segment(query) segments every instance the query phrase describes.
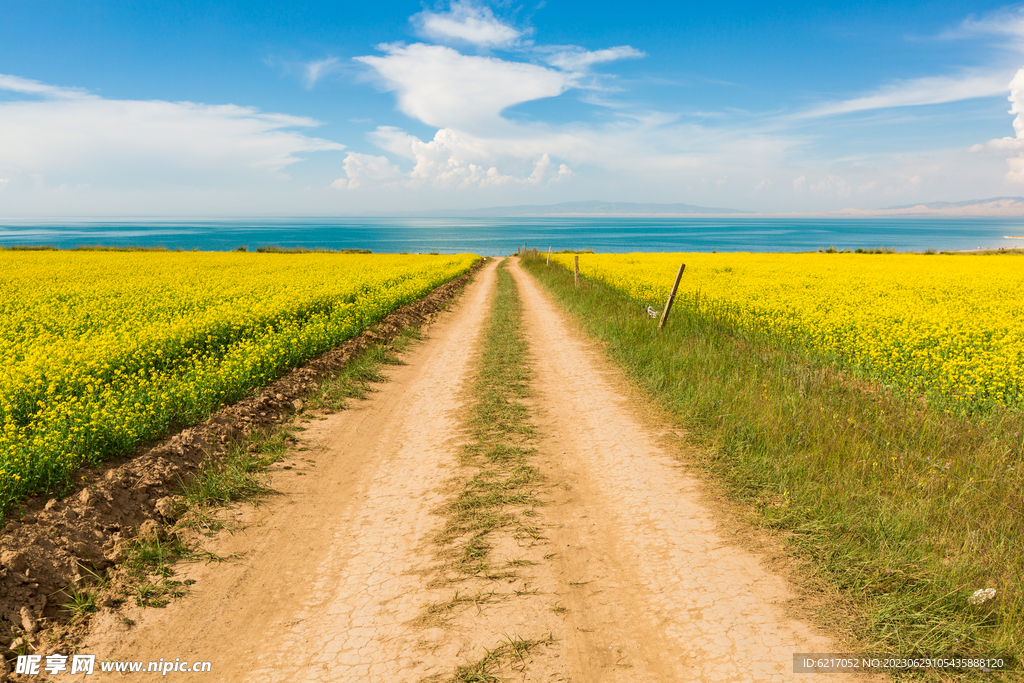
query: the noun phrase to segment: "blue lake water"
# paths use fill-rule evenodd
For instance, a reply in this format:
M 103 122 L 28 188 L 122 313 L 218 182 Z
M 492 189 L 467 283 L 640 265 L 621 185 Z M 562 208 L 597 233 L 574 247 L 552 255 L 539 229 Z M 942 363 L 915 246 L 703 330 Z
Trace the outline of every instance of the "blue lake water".
M 907 251 L 1024 247 L 1024 239 L 1007 239 L 1003 236 L 1024 236 L 1024 219 L 876 218 L 872 219 L 704 218 L 621 218 L 539 217 L 535 218 L 242 218 L 232 219 L 0 220 L 0 246 L 43 245 L 71 248 L 81 245 L 160 246 L 172 249 L 221 251 L 268 246 L 341 249 L 356 248 L 377 252 L 511 254 L 524 243 L 543 249 L 592 249 L 599 252 L 706 252 L 715 251 L 796 252 L 829 248 L 846 249 L 887 247 Z

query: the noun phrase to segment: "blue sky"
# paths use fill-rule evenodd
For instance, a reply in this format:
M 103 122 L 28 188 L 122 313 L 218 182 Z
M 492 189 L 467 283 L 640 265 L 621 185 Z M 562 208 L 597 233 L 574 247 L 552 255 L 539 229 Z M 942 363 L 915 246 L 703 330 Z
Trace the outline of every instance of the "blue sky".
M 97 215 L 326 215 L 589 200 L 687 203 L 774 212 L 867 208 L 1024 194 L 1024 115 L 1024 74 L 1024 6 L 971 2 L 695 5 L 544 0 L 530 3 L 357 3 L 63 2 L 3 0 L 0 24 L 0 216 Z

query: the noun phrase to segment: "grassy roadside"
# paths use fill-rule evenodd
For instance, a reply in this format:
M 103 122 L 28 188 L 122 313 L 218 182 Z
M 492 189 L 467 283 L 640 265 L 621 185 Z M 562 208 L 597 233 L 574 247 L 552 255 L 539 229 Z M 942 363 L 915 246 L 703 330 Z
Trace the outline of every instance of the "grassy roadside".
M 576 290 L 571 273 L 558 266 L 545 267 L 543 256 L 523 259 L 523 264 L 589 333 L 606 344 L 607 354 L 707 447 L 696 465 L 710 473 L 752 511 L 761 524 L 787 532 L 793 555 L 810 562 L 816 572 L 845 594 L 857 610 L 850 629 L 873 651 L 909 655 L 1015 654 L 1024 637 L 1019 586 L 1024 563 L 1019 545 L 1024 519 L 1018 514 L 1024 497 L 1016 471 L 1022 455 L 1010 435 L 1024 431 L 1021 416 L 1002 414 L 984 422 L 939 414 L 812 363 L 793 351 L 768 347 L 719 322 L 707 320 L 678 304 L 666 329 L 659 332 L 640 306 L 599 283 L 585 282 Z M 995 598 L 973 605 L 970 599 L 976 589 L 995 588 Z

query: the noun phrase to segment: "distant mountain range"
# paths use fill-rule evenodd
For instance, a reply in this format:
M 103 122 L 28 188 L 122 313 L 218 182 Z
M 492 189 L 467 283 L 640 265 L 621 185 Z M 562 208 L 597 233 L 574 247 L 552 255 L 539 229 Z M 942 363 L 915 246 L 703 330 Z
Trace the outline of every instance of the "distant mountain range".
M 847 209 L 829 212 L 820 215 L 843 217 L 877 217 L 896 216 L 919 217 L 987 217 L 1024 218 L 1024 197 L 999 197 L 986 199 L 957 202 L 934 202 L 911 205 L 894 206 L 881 209 L 864 210 L 860 209 Z
M 965 207 L 1007 207 L 1024 204 L 1024 197 L 999 197 L 988 199 L 963 201 L 961 202 L 935 202 L 920 204 L 888 207 L 880 210 L 897 211 L 924 209 L 928 211 L 944 210 L 955 209 Z
M 794 212 L 769 214 L 717 207 L 706 207 L 681 203 L 645 203 L 592 201 L 568 202 L 545 205 L 527 205 L 409 212 L 396 215 L 424 217 L 471 217 L 492 218 L 559 216 L 627 217 L 632 216 L 695 216 L 732 215 L 736 216 L 845 217 L 925 216 L 938 217 L 1024 217 L 1024 197 L 997 197 L 985 199 L 956 202 L 933 202 L 873 209 L 845 209 L 825 212 L 805 213 Z
M 416 216 L 435 217 L 502 217 L 555 216 L 655 216 L 749 214 L 749 212 L 734 209 L 706 207 L 679 203 L 668 204 L 594 201 L 568 202 L 546 205 L 525 205 L 483 208 L 464 210 L 441 210 L 415 213 Z

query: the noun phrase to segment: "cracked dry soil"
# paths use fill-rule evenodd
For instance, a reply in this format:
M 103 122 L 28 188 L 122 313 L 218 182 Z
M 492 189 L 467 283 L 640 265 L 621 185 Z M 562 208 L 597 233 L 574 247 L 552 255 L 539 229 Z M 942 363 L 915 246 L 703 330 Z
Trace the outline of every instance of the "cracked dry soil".
M 210 550 L 238 558 L 226 563 L 183 565 L 176 578 L 196 580 L 191 593 L 162 609 L 125 608 L 100 614 L 78 649 L 104 659 L 211 661 L 212 674 L 168 674 L 176 680 L 412 682 L 453 680 L 457 666 L 480 661 L 490 651 L 510 652 L 489 671 L 509 681 L 816 681 L 818 676 L 792 673 L 793 652 L 831 652 L 839 647 L 830 637 L 786 611 L 795 592 L 755 554 L 729 541 L 723 522 L 701 501 L 699 485 L 651 430 L 651 418 L 631 396 L 620 375 L 515 263 L 510 266 L 521 296 L 533 375 L 529 405 L 537 433 L 533 463 L 543 475 L 532 520 L 541 534 L 524 537 L 502 530 L 490 536 L 492 572 L 451 579 L 435 541 L 445 522 L 440 513 L 466 469 L 460 465 L 468 387 L 477 369 L 477 353 L 495 287 L 496 264 L 493 259 L 466 288 L 458 301 L 425 329 L 425 340 L 410 349 L 368 399 L 311 424 L 295 450 L 272 473 L 272 485 L 282 494 L 237 511 L 238 528 L 210 540 Z M 529 651 L 515 654 L 511 642 L 537 642 Z M 831 682 L 855 680 L 848 675 L 820 676 Z

